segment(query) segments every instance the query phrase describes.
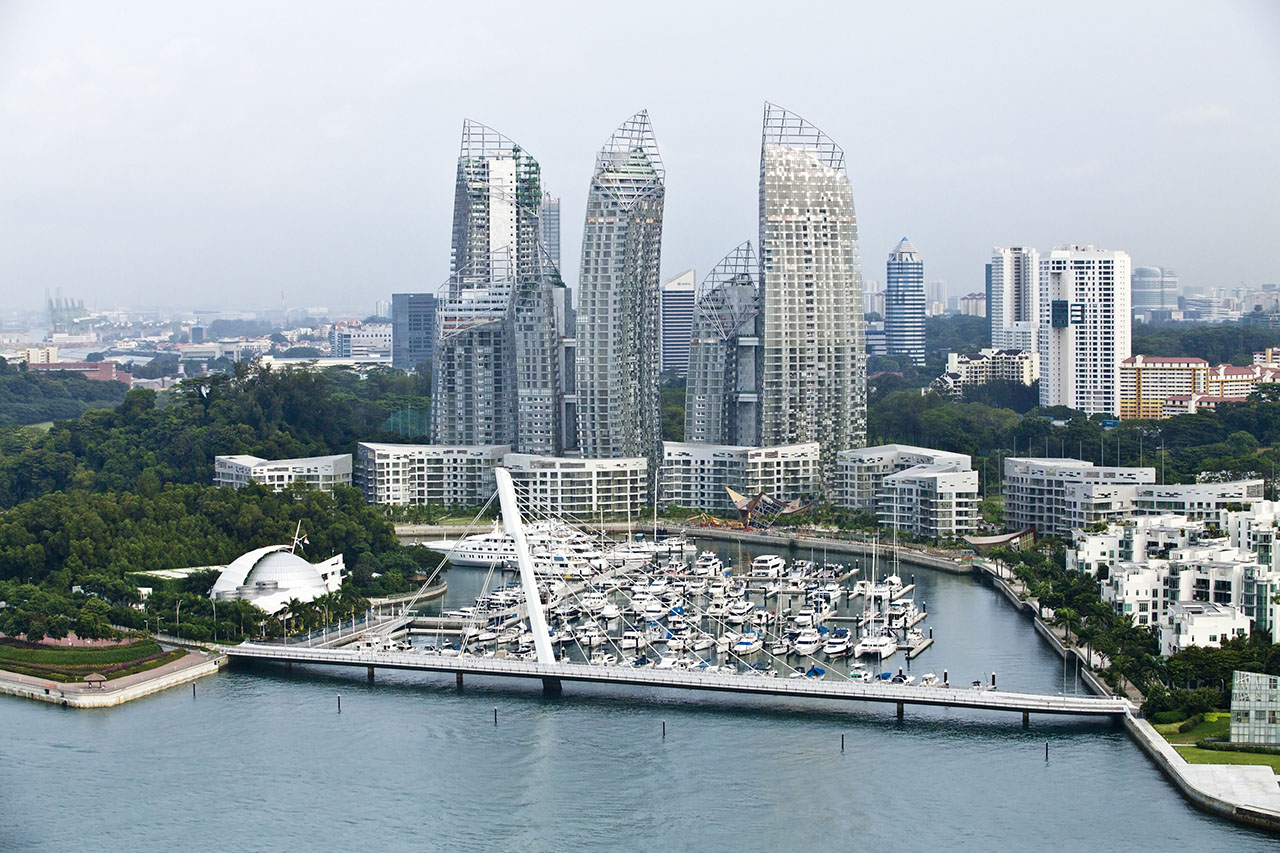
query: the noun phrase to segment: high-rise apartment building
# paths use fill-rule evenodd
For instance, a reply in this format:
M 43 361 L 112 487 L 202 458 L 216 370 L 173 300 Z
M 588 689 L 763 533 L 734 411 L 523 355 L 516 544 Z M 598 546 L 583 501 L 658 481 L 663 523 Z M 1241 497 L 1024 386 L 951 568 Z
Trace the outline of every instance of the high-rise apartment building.
M 988 285 L 987 312 L 990 322 L 992 346 L 998 349 L 1036 350 L 1039 321 L 1040 275 L 1039 253 L 1036 249 L 1019 247 L 1005 248 L 996 247 L 992 251 L 992 258 L 988 268 Z
M 434 354 L 435 320 L 437 301 L 435 294 L 425 293 L 401 293 L 392 295 L 391 306 L 392 332 L 392 367 L 409 371 L 421 368 L 431 369 Z
M 955 298 L 947 296 L 947 284 L 945 280 L 936 280 L 928 282 L 924 285 L 925 296 L 924 300 L 925 314 L 929 316 L 937 316 L 945 314 L 949 307 L 954 307 Z
M 685 441 L 690 442 L 729 445 L 754 446 L 760 443 L 761 312 L 758 262 L 750 242 L 745 242 L 719 262 L 704 280 L 697 293 L 690 347 L 685 410 Z
M 660 469 L 659 360 L 659 275 L 665 174 L 647 112 L 641 111 L 627 120 L 615 131 L 598 154 L 588 196 L 582 244 L 576 335 L 577 356 L 576 398 L 581 452 L 586 459 L 646 457 L 650 478 Z
M 560 367 L 564 293 L 562 280 L 541 243 L 540 211 L 543 198 L 539 164 L 520 146 L 483 124 L 465 121 L 457 172 L 452 249 L 453 265 L 444 300 L 437 310 L 432 409 L 432 441 L 444 445 L 509 445 L 518 452 L 554 454 L 562 451 L 563 376 Z
M 825 480 L 831 478 L 837 452 L 864 445 L 866 433 L 866 367 L 862 285 L 853 192 L 845 170 L 844 153 L 828 136 L 799 116 L 772 104 L 765 104 L 760 175 L 760 250 L 763 314 L 763 360 L 761 390 L 761 443 L 766 446 L 819 441 Z
M 1210 367 L 1206 360 L 1189 357 L 1155 357 L 1140 354 L 1123 359 L 1119 364 L 1120 402 L 1117 414 L 1120 419 L 1162 419 L 1165 403 L 1172 397 L 1188 397 L 1205 392 Z
M 558 271 L 561 267 L 560 245 L 561 241 L 561 199 L 544 191 L 543 196 L 539 222 L 541 231 L 541 241 L 549 257 Z
M 696 283 L 696 275 L 693 270 L 689 270 L 660 285 L 660 314 L 661 370 L 685 374 L 689 368 L 690 342 L 693 320 Z
M 886 269 L 885 324 L 887 354 L 891 357 L 897 355 L 909 357 L 913 365 L 922 366 L 925 361 L 925 329 L 926 301 L 923 258 L 907 238 L 903 237 L 889 256 Z
M 1130 260 L 1126 253 L 1075 245 L 1057 248 L 1041 260 L 1038 341 L 1040 357 L 1040 406 L 1064 406 L 1090 414 L 1120 414 L 1119 363 L 1131 355 Z
M 1157 266 L 1134 267 L 1132 274 L 1131 305 L 1134 316 L 1146 322 L 1169 318 L 1160 312 L 1172 312 L 1178 310 L 1178 277 L 1175 271 Z

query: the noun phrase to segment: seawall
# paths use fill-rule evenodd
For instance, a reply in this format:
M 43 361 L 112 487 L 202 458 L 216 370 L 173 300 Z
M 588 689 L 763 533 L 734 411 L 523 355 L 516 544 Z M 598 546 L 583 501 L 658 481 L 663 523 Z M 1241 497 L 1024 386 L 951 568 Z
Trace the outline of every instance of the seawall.
M 210 656 L 202 652 L 193 652 L 207 659 L 147 678 L 143 678 L 115 688 L 92 689 L 80 684 L 63 684 L 35 679 L 20 678 L 8 673 L 0 673 L 0 695 L 9 695 L 56 704 L 71 708 L 100 708 L 113 707 L 217 672 L 228 662 L 225 655 Z M 139 673 L 143 677 L 149 673 Z

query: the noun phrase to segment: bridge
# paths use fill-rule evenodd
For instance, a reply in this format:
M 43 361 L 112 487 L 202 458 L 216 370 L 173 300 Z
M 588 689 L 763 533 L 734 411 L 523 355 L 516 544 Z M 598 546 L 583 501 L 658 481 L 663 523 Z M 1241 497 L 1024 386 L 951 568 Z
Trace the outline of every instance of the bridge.
M 236 646 L 221 646 L 217 650 L 235 660 L 255 660 L 310 665 L 366 667 L 371 679 L 376 668 L 455 674 L 460 687 L 465 675 L 540 679 L 548 692 L 559 693 L 563 682 L 582 682 L 811 699 L 845 700 L 896 704 L 900 719 L 906 705 L 916 705 L 1021 712 L 1025 726 L 1031 714 L 1122 717 L 1136 710 L 1126 699 L 1063 695 L 1046 695 L 937 686 L 923 686 L 843 680 L 829 681 L 806 678 L 767 677 L 754 672 L 735 674 L 560 662 L 547 663 L 510 659 L 444 655 L 420 651 L 400 652 L 356 648 L 326 649 L 247 643 Z

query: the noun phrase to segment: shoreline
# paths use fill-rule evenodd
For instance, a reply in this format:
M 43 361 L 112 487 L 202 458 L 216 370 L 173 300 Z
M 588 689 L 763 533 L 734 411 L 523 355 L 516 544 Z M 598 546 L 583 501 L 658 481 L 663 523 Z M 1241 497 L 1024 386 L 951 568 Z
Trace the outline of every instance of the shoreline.
M 219 672 L 228 661 L 225 655 L 215 655 L 202 650 L 189 652 L 186 656 L 163 667 L 122 677 L 118 686 L 98 688 L 91 688 L 82 683 L 55 682 L 11 672 L 0 670 L 0 694 L 79 709 L 114 707 Z

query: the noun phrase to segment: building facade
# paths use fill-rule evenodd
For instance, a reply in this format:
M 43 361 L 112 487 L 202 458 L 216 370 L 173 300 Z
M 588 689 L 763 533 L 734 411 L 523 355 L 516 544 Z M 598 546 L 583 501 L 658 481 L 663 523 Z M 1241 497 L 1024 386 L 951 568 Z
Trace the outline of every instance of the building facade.
M 435 330 L 436 296 L 430 293 L 401 293 L 392 295 L 391 305 L 392 331 L 392 366 L 409 372 L 423 368 L 430 370 L 433 361 Z
M 1154 515 L 1177 514 L 1194 521 L 1210 521 L 1218 523 L 1231 506 L 1237 509 L 1263 499 L 1265 483 L 1261 478 L 1217 483 L 1158 485 L 1153 484 L 1138 486 L 1135 499 L 1135 512 L 1140 515 Z
M 749 496 L 763 492 L 784 502 L 816 495 L 820 479 L 819 445 L 815 442 L 785 446 L 761 447 L 682 442 L 664 442 L 664 460 L 661 481 L 661 502 L 712 512 L 731 510 L 734 506 L 726 491 L 726 487 Z
M 1063 406 L 1090 414 L 1118 414 L 1120 409 L 1119 363 L 1131 355 L 1130 262 L 1127 253 L 1074 245 L 1055 249 L 1041 260 L 1038 341 L 1041 374 L 1040 406 Z
M 923 366 L 925 359 L 925 307 L 924 266 L 922 256 L 904 236 L 889 256 L 886 269 L 885 324 L 887 353 L 890 357 L 900 355 L 908 357 L 914 365 Z
M 1134 355 L 1119 362 L 1120 401 L 1118 415 L 1122 419 L 1163 419 L 1166 401 L 1173 396 L 1200 394 L 1204 392 L 1209 370 L 1208 362 L 1202 359 L 1186 357 L 1161 357 Z
M 844 152 L 814 125 L 780 107 L 766 103 L 762 139 L 760 182 L 760 250 L 763 314 L 761 405 L 762 445 L 782 445 L 817 441 L 821 446 L 825 480 L 834 475 L 837 452 L 864 445 L 866 433 L 866 365 L 862 283 L 852 189 L 845 169 Z
M 761 332 L 762 328 L 758 262 L 750 242 L 745 242 L 719 262 L 702 282 L 696 295 L 689 354 L 689 367 L 686 385 L 685 441 L 731 445 L 758 445 L 760 441 Z
M 441 445 L 509 445 L 523 452 L 557 454 L 563 451 L 562 414 L 564 389 L 560 352 L 563 345 L 564 285 L 541 243 L 540 215 L 543 197 L 539 165 L 522 147 L 483 124 L 465 121 L 457 170 L 452 247 L 453 268 L 436 319 L 432 397 L 432 441 Z
M 848 508 L 874 510 L 886 477 L 920 466 L 949 465 L 955 470 L 968 470 L 971 466 L 971 459 L 968 455 L 906 445 L 891 444 L 843 451 L 838 454 L 835 494 L 837 505 Z
M 1131 306 L 1134 318 L 1144 322 L 1169 319 L 1174 311 L 1178 310 L 1178 276 L 1173 270 L 1156 266 L 1143 266 L 1133 268 L 1131 287 Z
M 956 397 L 961 396 L 965 388 L 984 384 L 998 380 L 1030 386 L 1039 379 L 1039 362 L 1037 353 L 1025 350 L 1002 350 L 987 348 L 975 353 L 948 353 L 947 371 L 935 381 L 934 387 L 941 393 Z
M 694 315 L 695 294 L 697 286 L 696 275 L 693 270 L 689 270 L 660 285 L 661 372 L 687 373 L 689 366 L 691 337 Z
M 278 493 L 296 483 L 328 493 L 336 486 L 350 486 L 352 482 L 352 458 L 350 454 L 277 460 L 268 460 L 249 455 L 220 455 L 215 457 L 213 486 L 239 488 L 255 483 L 266 485 Z
M 1231 706 L 1230 741 L 1234 744 L 1244 744 L 1257 746 L 1280 747 L 1280 677 L 1271 674 L 1236 671 L 1233 675 L 1233 682 Z
M 665 173 L 647 112 L 639 112 L 622 124 L 599 151 L 588 195 L 582 245 L 576 339 L 578 440 L 583 457 L 590 459 L 647 458 L 649 472 L 656 472 L 660 464 L 659 363 L 659 273 L 665 185 Z
M 894 530 L 928 538 L 941 539 L 957 538 L 973 533 L 978 524 L 979 480 L 977 471 L 969 470 L 967 461 L 962 469 L 958 463 L 945 463 L 919 465 L 885 476 L 876 498 L 876 513 L 880 524 Z
M 1020 247 L 994 247 L 988 270 L 988 284 L 987 313 L 989 318 L 992 346 L 999 349 L 1011 349 L 1037 351 L 1040 290 L 1040 259 L 1037 249 Z
M 1248 616 L 1233 606 L 1200 602 L 1178 602 L 1169 606 L 1165 616 L 1161 619 L 1158 630 L 1161 655 L 1167 657 L 1194 646 L 1205 648 L 1218 648 L 1226 641 L 1238 636 L 1248 636 L 1250 629 Z
M 387 505 L 416 505 L 431 504 L 461 506 L 479 506 L 485 504 L 496 491 L 495 469 L 510 450 L 510 446 L 444 446 L 359 442 L 355 459 L 354 479 L 368 503 Z
M 348 358 L 391 357 L 393 345 L 393 323 L 366 323 L 341 326 L 335 325 L 330 332 L 330 356 L 336 358 Z
M 653 495 L 648 486 L 647 460 L 641 457 L 626 459 L 587 459 L 555 457 L 510 453 L 504 456 L 502 464 L 509 470 L 521 500 L 538 509 L 538 513 L 568 520 L 589 523 L 603 516 L 615 517 L 636 515 L 644 505 L 652 505 Z
M 1039 534 L 1070 538 L 1073 530 L 1101 522 L 1114 522 L 1133 512 L 1138 486 L 1155 483 L 1155 469 L 1150 467 L 1097 467 L 1091 462 L 1067 458 L 1041 459 L 1010 457 L 1005 460 L 1003 468 L 1006 530 L 1034 528 Z

